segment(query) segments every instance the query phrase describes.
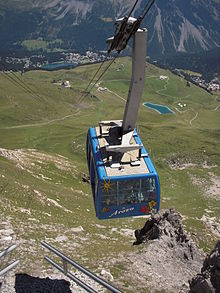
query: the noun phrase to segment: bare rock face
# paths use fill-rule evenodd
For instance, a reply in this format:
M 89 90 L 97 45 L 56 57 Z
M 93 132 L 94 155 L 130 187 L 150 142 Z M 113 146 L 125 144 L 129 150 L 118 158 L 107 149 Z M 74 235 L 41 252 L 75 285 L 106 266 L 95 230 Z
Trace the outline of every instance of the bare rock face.
M 220 240 L 219 240 L 216 245 L 212 252 L 205 258 L 202 269 L 201 268 L 201 273 L 196 275 L 189 283 L 190 283 L 190 293 L 216 293 L 220 292 Z
M 145 224 L 143 228 L 135 231 L 136 240 L 134 244 L 139 246 L 136 253 L 128 257 L 129 263 L 128 276 L 130 281 L 137 284 L 137 291 L 147 287 L 151 293 L 160 291 L 171 292 L 189 292 L 189 285 L 188 280 L 200 271 L 204 257 L 203 251 L 198 249 L 196 245 L 191 238 L 189 234 L 185 231 L 182 221 L 181 215 L 173 209 L 162 210 L 157 214 L 152 216 Z
M 91 184 L 90 183 L 90 176 L 86 175 L 88 174 L 83 173 L 82 180 L 82 182 L 87 183 Z
M 183 258 L 188 260 L 193 258 L 194 253 L 196 249 L 194 243 L 190 240 L 190 236 L 185 232 L 182 224 L 182 220 L 180 214 L 176 213 L 174 209 L 169 209 L 171 210 L 166 210 L 154 215 L 145 223 L 144 227 L 140 230 L 135 230 L 135 236 L 137 240 L 133 245 L 137 245 L 150 240 L 158 239 L 163 238 L 169 248 L 177 249 L 177 253 L 183 254 Z

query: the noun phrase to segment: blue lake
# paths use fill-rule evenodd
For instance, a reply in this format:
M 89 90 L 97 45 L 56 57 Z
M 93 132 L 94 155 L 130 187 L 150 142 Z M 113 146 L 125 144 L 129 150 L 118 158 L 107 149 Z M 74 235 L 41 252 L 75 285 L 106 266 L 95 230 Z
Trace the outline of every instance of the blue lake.
M 45 70 L 49 70 L 49 71 L 60 69 L 73 68 L 77 66 L 77 63 L 72 63 L 62 62 L 60 63 L 53 63 L 47 64 L 42 66 L 41 69 Z
M 143 104 L 145 105 L 143 106 L 145 106 L 152 109 L 156 111 L 160 114 L 174 114 L 174 112 L 167 106 L 157 104 L 149 103 L 151 102 L 147 102 Z

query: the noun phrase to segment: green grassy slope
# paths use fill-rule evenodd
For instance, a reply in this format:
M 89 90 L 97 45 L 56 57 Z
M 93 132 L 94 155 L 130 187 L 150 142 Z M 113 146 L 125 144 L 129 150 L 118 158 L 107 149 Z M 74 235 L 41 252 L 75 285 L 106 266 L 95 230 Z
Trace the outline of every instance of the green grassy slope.
M 101 87 L 107 87 L 110 91 L 99 92 L 94 88 L 92 94 L 77 105 L 82 91 L 86 86 L 99 65 L 82 66 L 69 71 L 62 70 L 55 72 L 32 71 L 18 77 L 34 91 L 30 94 L 0 74 L 0 220 L 0 229 L 12 228 L 11 239 L 23 244 L 17 249 L 23 271 L 36 272 L 39 264 L 35 264 L 35 259 L 42 251 L 37 241 L 45 239 L 70 256 L 98 272 L 100 267 L 110 268 L 113 275 L 124 274 L 118 267 L 112 267 L 108 260 L 116 257 L 121 252 L 139 251 L 140 247 L 133 247 L 133 230 L 142 226 L 146 219 L 128 219 L 105 221 L 98 221 L 95 216 L 90 186 L 82 181 L 83 173 L 87 173 L 85 150 L 86 134 L 89 126 L 97 124 L 99 120 L 122 119 L 129 85 L 131 66 L 130 58 L 123 58 L 116 61 L 101 82 Z M 208 187 L 213 184 L 212 179 L 220 175 L 220 141 L 219 130 L 220 120 L 218 104 L 214 97 L 193 85 L 187 87 L 185 81 L 169 72 L 148 64 L 145 87 L 142 102 L 148 101 L 168 105 L 176 115 L 161 115 L 141 105 L 137 124 L 143 141 L 147 149 L 151 151 L 151 157 L 159 173 L 161 185 L 161 208 L 173 207 L 184 216 L 184 222 L 198 244 L 206 250 L 210 249 L 218 237 L 201 221 L 202 215 L 216 217 L 216 221 L 220 221 L 220 201 L 206 195 Z M 51 82 L 55 80 L 70 80 L 72 88 L 68 90 Z M 168 75 L 169 81 L 163 81 L 159 79 L 159 75 Z M 169 162 L 178 162 L 177 169 L 170 168 Z M 125 68 L 120 71 L 115 70 L 123 63 Z M 179 102 L 187 104 L 183 109 L 178 106 Z M 206 161 L 210 169 L 203 167 Z M 44 267 L 42 258 L 40 266 Z M 57 237 L 65 236 L 63 240 Z M 191 166 L 185 165 L 191 162 Z

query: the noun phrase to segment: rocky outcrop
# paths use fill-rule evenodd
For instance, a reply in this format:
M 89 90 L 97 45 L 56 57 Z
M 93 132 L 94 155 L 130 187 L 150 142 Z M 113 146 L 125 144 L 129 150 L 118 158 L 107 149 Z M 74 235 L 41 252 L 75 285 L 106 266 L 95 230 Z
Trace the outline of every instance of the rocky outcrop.
M 189 283 L 190 283 L 190 293 L 216 293 L 220 292 L 220 240 L 219 240 L 216 245 L 212 252 L 205 258 L 202 269 L 201 268 L 201 273 L 196 275 Z
M 87 183 L 91 184 L 90 183 L 90 176 L 86 175 L 88 174 L 83 173 L 82 180 L 82 182 Z
M 49 278 L 43 278 L 33 277 L 29 275 L 25 274 L 16 274 L 15 285 L 15 292 L 18 293 L 44 293 L 48 292 L 60 293 L 58 292 L 67 293 L 71 293 L 70 287 L 70 283 L 68 281 L 64 280 L 53 280 Z
M 182 221 L 180 214 L 176 213 L 174 209 L 169 209 L 171 210 L 166 210 L 154 215 L 145 223 L 144 227 L 140 230 L 135 231 L 136 242 L 133 244 L 137 245 L 147 241 L 162 238 L 165 242 L 169 248 L 174 249 L 186 260 L 193 259 L 194 253 L 196 250 L 194 243 L 190 239 L 190 237 L 183 228 Z
M 199 273 L 205 255 L 202 250 L 199 250 L 191 238 L 190 234 L 187 233 L 182 223 L 181 215 L 173 209 L 168 209 L 166 210 L 162 210 L 157 214 L 151 216 L 146 222 L 143 228 L 135 231 L 136 242 L 133 244 L 137 246 L 136 252 L 126 257 L 127 261 L 127 276 L 129 281 L 133 284 L 137 284 L 137 292 L 140 291 L 147 286 L 148 292 L 156 292 L 160 291 L 167 292 L 189 292 L 189 285 L 188 280 L 192 278 L 195 274 Z

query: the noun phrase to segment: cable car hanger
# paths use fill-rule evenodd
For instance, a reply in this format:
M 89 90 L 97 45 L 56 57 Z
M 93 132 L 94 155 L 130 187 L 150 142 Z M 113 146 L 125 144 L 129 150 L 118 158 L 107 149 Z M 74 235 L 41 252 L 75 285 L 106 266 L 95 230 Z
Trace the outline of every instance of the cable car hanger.
M 90 127 L 87 137 L 87 160 L 96 214 L 99 219 L 108 219 L 143 215 L 150 214 L 153 210 L 158 211 L 160 202 L 160 187 L 158 174 L 135 128 L 142 94 L 144 88 L 146 64 L 147 30 L 140 27 L 143 18 L 149 10 L 154 2 L 154 0 L 148 2 L 144 9 L 144 14 L 137 19 L 130 16 L 115 20 L 115 36 L 106 40 L 109 46 L 108 53 L 114 50 L 120 53 L 126 46 L 130 38 L 133 37 L 132 60 L 132 74 L 128 96 L 124 112 L 123 120 L 116 120 L 100 121 L 97 127 Z M 137 5 L 137 0 L 133 8 Z

